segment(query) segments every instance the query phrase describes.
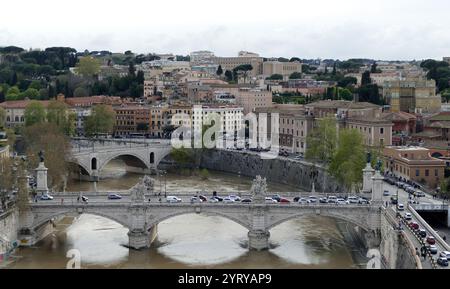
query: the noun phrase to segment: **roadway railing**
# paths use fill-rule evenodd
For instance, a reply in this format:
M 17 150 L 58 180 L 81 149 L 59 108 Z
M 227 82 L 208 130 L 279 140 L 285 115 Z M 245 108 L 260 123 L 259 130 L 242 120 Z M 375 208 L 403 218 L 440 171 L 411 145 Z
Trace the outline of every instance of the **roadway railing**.
M 450 247 L 448 243 L 442 239 L 442 237 L 425 221 L 410 204 L 406 204 L 408 209 L 419 223 L 430 233 L 443 248 L 445 248 L 446 251 L 450 251 Z
M 418 256 L 416 252 L 415 247 L 411 240 L 408 236 L 404 231 L 405 230 L 398 230 L 398 224 L 396 218 L 390 213 L 393 212 L 391 213 L 395 212 L 391 210 L 388 208 L 383 207 L 383 213 L 385 216 L 387 220 L 392 226 L 393 229 L 398 231 L 407 244 L 411 254 L 415 257 L 414 258 L 416 264 L 416 268 L 419 269 L 423 269 L 422 263 L 419 256 Z

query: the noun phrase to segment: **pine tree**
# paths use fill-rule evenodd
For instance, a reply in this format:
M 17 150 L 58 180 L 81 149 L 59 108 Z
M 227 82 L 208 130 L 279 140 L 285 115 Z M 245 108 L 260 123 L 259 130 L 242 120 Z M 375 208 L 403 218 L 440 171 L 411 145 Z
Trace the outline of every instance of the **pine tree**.
M 220 64 L 216 72 L 217 75 L 220 76 L 223 74 L 223 70 L 221 66 Z

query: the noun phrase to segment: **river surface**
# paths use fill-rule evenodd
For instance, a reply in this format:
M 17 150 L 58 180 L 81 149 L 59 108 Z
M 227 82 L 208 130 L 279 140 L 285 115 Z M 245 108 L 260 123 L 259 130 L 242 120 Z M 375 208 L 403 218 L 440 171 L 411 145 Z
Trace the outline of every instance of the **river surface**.
M 335 220 L 329 218 L 314 216 L 287 221 L 270 230 L 270 241 L 271 249 L 262 252 L 248 251 L 246 247 L 248 242 L 246 229 L 238 224 L 218 216 L 190 215 L 178 216 L 161 222 L 158 226 L 158 236 L 151 248 L 139 251 L 127 249 L 124 245 L 128 243 L 127 229 L 115 222 L 101 217 L 85 214 L 75 219 L 66 217 L 57 223 L 55 231 L 33 247 L 18 249 L 15 254 L 15 261 L 8 268 L 65 268 L 69 258 L 66 257 L 68 250 L 75 249 L 81 253 L 81 268 L 355 268 L 359 267 L 351 252 L 358 248 L 354 245 L 345 243 L 342 235 L 337 228 Z M 197 176 L 181 176 L 170 173 L 156 181 L 154 190 L 158 190 L 158 184 L 163 192 L 165 183 L 167 192 L 212 190 L 225 191 L 248 190 L 252 184 L 250 178 L 216 172 L 209 172 L 209 177 L 205 179 Z M 128 189 L 137 183 L 140 176 L 123 172 L 120 163 L 114 163 L 109 166 L 104 179 L 97 184 L 97 190 L 121 190 Z M 67 191 L 94 190 L 94 184 L 75 180 L 68 184 Z M 283 192 L 300 190 L 293 187 L 271 183 L 268 190 Z

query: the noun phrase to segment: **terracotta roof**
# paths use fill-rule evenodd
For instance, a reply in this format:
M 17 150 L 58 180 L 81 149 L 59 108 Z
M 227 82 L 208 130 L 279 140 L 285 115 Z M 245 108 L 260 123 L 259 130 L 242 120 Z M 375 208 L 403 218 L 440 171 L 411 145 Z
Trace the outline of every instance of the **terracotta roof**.
M 4 108 L 5 109 L 25 109 L 28 104 L 34 100 L 20 100 L 16 101 L 6 101 L 2 103 L 0 103 L 0 107 Z M 40 103 L 45 107 L 47 107 L 49 103 L 49 101 L 37 101 Z
M 441 112 L 429 118 L 429 121 L 450 121 L 450 112 Z
M 416 120 L 417 118 L 415 115 L 408 113 L 400 111 L 401 112 L 395 112 L 383 113 L 382 116 L 383 117 L 393 121 L 403 121 Z
M 364 102 L 357 102 L 341 100 L 321 100 L 323 101 L 319 101 L 311 103 L 306 105 L 307 107 L 322 108 L 334 108 L 339 109 L 337 108 L 356 109 L 377 108 L 381 107 L 372 103 Z

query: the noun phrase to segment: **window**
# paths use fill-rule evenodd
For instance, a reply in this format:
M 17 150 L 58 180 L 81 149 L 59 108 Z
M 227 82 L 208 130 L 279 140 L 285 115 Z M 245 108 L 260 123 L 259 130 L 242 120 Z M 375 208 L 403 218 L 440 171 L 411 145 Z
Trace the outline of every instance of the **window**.
M 429 176 L 429 171 L 427 168 L 425 171 L 425 176 L 429 177 L 427 176 Z
M 384 134 L 384 128 L 380 128 L 380 134 Z
M 420 176 L 420 172 L 417 168 L 416 170 L 416 176 L 419 177 Z
M 435 175 L 437 178 L 438 174 L 438 169 L 435 169 Z

